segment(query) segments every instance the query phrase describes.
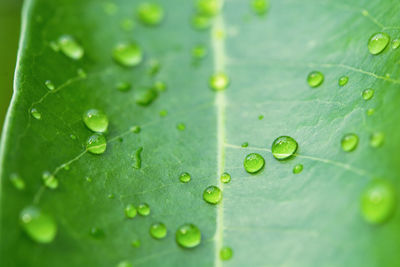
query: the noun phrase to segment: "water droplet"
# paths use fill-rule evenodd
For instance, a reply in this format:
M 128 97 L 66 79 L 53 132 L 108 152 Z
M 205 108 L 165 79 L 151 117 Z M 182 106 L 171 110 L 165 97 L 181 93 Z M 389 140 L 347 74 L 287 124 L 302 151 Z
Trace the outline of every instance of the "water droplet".
M 388 180 L 380 179 L 374 179 L 367 185 L 363 192 L 361 196 L 361 211 L 364 218 L 368 223 L 375 224 L 379 224 L 384 222 L 388 220 L 393 214 L 395 210 L 396 204 L 396 193 L 394 187 Z
M 93 182 L 92 181 L 92 178 L 90 177 L 86 177 L 85 180 L 89 183 Z
M 342 149 L 346 152 L 350 152 L 356 149 L 356 148 L 358 144 L 359 139 L 357 135 L 352 133 L 351 133 L 344 135 L 342 139 L 341 138 L 341 143 Z
M 249 143 L 247 142 L 243 142 L 241 145 L 241 147 L 245 148 L 249 146 Z
M 375 113 L 375 109 L 371 108 L 369 108 L 366 113 L 367 113 L 368 116 L 370 116 L 374 114 Z
M 195 247 L 199 245 L 201 241 L 201 233 L 198 227 L 192 224 L 185 224 L 181 226 L 180 226 L 176 232 L 176 242 L 181 246 L 185 248 L 191 248 Z
M 144 216 L 148 216 L 150 213 L 150 207 L 149 205 L 145 203 L 141 203 L 140 205 L 139 203 L 138 210 L 137 208 L 139 215 Z
M 203 193 L 203 199 L 207 202 L 214 205 L 219 203 L 222 199 L 222 191 L 216 186 L 210 186 L 206 188 Z
M 400 47 L 400 39 L 394 39 L 392 42 L 392 49 L 398 49 L 396 48 Z
M 133 267 L 132 263 L 128 261 L 122 261 L 118 263 L 117 267 Z
M 41 120 L 42 117 L 40 112 L 35 108 L 33 108 L 32 107 L 31 112 L 32 117 L 38 120 Z
M 141 241 L 138 239 L 136 239 L 131 242 L 131 246 L 137 248 L 141 246 Z
M 246 156 L 244 162 L 244 167 L 247 172 L 253 174 L 258 172 L 264 167 L 265 163 L 265 162 L 264 158 L 260 155 L 256 153 L 251 153 Z
M 128 18 L 123 19 L 120 23 L 120 26 L 123 30 L 128 32 L 129 31 L 133 30 L 133 29 L 135 26 L 135 24 L 133 20 Z
M 262 120 L 264 117 L 264 115 L 259 115 L 258 118 L 260 120 Z
M 349 79 L 348 76 L 343 76 L 339 78 L 338 82 L 339 86 L 343 86 L 347 84 Z
M 193 16 L 192 21 L 192 26 L 197 30 L 205 30 L 211 27 L 212 21 L 209 17 L 199 14 L 197 14 Z
M 319 86 L 323 83 L 324 79 L 324 75 L 321 72 L 317 71 L 313 71 L 308 74 L 307 81 L 310 87 L 315 88 Z
M 58 45 L 63 54 L 70 58 L 74 60 L 78 60 L 82 58 L 84 54 L 84 50 L 71 35 L 62 35 L 58 40 Z
M 371 36 L 368 42 L 368 48 L 370 53 L 374 55 L 381 53 L 387 46 L 390 40 L 390 38 L 388 34 L 379 32 L 381 33 L 376 33 Z
M 222 183 L 229 183 L 231 180 L 231 175 L 229 173 L 225 172 L 221 175 L 221 176 L 220 178 Z
M 58 179 L 52 174 L 51 173 L 46 171 L 42 175 L 42 179 L 45 186 L 51 189 L 55 189 L 57 188 L 59 183 L 58 184 Z
M 25 182 L 19 175 L 14 173 L 15 174 L 11 174 L 10 179 L 11 182 L 16 189 L 22 191 L 20 190 L 24 190 L 26 186 L 25 183 Z
M 139 147 L 135 152 L 132 157 L 134 160 L 134 162 L 132 166 L 135 169 L 140 169 L 142 164 L 141 154 L 143 150 L 143 147 Z
M 110 199 L 114 199 L 115 198 L 115 194 L 114 193 L 110 193 L 110 195 L 109 193 L 107 197 Z
M 292 157 L 296 152 L 298 148 L 298 143 L 292 137 L 288 136 L 281 136 L 274 140 L 274 141 L 271 148 L 272 153 L 275 158 L 279 160 L 284 160 Z
M 215 91 L 222 91 L 226 89 L 230 83 L 229 78 L 226 74 L 222 73 L 218 73 L 211 76 L 209 82 L 210 87 Z
M 105 235 L 104 231 L 100 228 L 96 227 L 92 227 L 90 230 L 90 234 L 93 238 L 97 239 L 101 239 L 105 237 Z
M 298 164 L 294 166 L 293 171 L 294 174 L 298 174 L 302 172 L 303 168 L 303 165 L 302 164 Z
M 183 123 L 178 123 L 177 125 L 177 129 L 181 131 L 184 131 L 186 129 L 186 125 Z
M 76 140 L 77 139 L 76 135 L 72 134 L 71 133 L 70 137 L 72 140 Z
M 154 3 L 144 3 L 139 6 L 138 11 L 138 17 L 140 21 L 141 22 L 146 25 L 153 26 L 157 25 L 161 23 L 164 17 L 164 12 L 163 8 L 159 5 Z
M 212 17 L 218 14 L 222 6 L 218 0 L 198 0 L 196 6 L 198 14 L 200 14 L 206 16 Z
M 376 132 L 372 134 L 370 138 L 370 146 L 376 148 L 380 147 L 382 146 L 384 142 L 385 136 L 383 132 Z
M 266 14 L 269 8 L 269 0 L 254 0 L 251 2 L 251 6 L 254 12 L 258 15 L 262 15 Z
M 369 89 L 365 89 L 362 93 L 362 96 L 365 101 L 366 99 L 366 101 L 371 99 L 374 95 L 374 90 L 370 88 L 367 88 Z
M 57 231 L 57 226 L 55 220 L 51 216 L 44 213 L 38 208 L 34 206 L 28 206 L 21 211 L 20 216 L 20 220 L 22 227 L 29 237 L 35 241 L 39 243 L 49 243 L 53 241 L 56 235 Z
M 147 89 L 143 91 L 136 95 L 136 103 L 139 105 L 143 106 L 147 106 L 149 105 L 157 98 L 158 94 L 156 90 L 152 89 Z
M 61 167 L 64 169 L 64 170 L 69 171 L 71 167 L 69 166 L 71 165 L 65 164 Z
M 167 116 L 168 113 L 167 110 L 161 110 L 159 113 L 160 116 L 163 117 Z
M 96 133 L 89 137 L 86 143 L 86 148 L 90 153 L 95 154 L 101 154 L 105 152 L 107 144 L 104 135 Z
M 155 223 L 151 225 L 150 230 L 150 234 L 153 238 L 157 239 L 161 239 L 165 237 L 167 234 L 167 230 L 166 226 L 162 223 Z
M 77 71 L 78 76 L 82 78 L 86 78 L 87 76 L 87 74 L 85 70 L 81 68 L 78 68 Z
M 180 174 L 179 179 L 182 183 L 188 183 L 191 179 L 191 177 L 189 173 L 185 172 L 184 172 Z
M 50 90 L 54 90 L 55 88 L 54 83 L 53 85 L 52 81 L 48 80 L 46 81 L 45 82 L 45 86 Z
M 130 129 L 130 131 L 137 134 L 141 132 L 141 127 L 139 126 L 132 126 Z
M 125 214 L 127 218 L 133 218 L 137 215 L 137 211 L 135 206 L 132 204 L 128 204 L 125 208 Z
M 109 122 L 108 123 L 108 118 L 105 113 L 99 110 L 95 109 L 90 109 L 83 114 L 83 121 L 87 127 L 89 129 L 94 132 L 98 132 L 102 133 L 106 131 L 107 131 L 108 126 Z
M 228 260 L 232 258 L 233 254 L 233 250 L 229 247 L 225 247 L 221 248 L 220 252 L 220 256 L 221 260 Z
M 192 57 L 197 60 L 205 58 L 207 54 L 207 49 L 205 45 L 200 44 L 195 46 L 192 49 Z
M 126 92 L 130 90 L 132 86 L 131 85 L 129 82 L 119 82 L 119 84 L 118 82 L 116 86 L 117 90 L 118 90 L 122 92 Z
M 125 67 L 133 67 L 138 65 L 142 62 L 143 56 L 142 50 L 137 44 L 131 43 L 121 43 L 116 46 L 113 51 L 113 57 L 116 62 Z
M 165 92 L 167 87 L 166 83 L 161 81 L 156 81 L 153 86 L 155 90 L 157 90 L 159 92 Z

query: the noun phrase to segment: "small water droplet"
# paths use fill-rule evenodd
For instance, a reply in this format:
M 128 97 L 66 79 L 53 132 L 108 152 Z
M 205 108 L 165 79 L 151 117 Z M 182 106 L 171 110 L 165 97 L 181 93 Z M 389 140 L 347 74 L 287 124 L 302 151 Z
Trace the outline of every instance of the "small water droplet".
M 245 158 L 244 163 L 244 167 L 247 172 L 253 174 L 258 172 L 264 167 L 265 163 L 265 162 L 264 158 L 260 155 L 256 153 L 249 153 Z
M 350 133 L 345 135 L 344 135 L 342 139 L 341 140 L 341 146 L 343 150 L 343 151 L 347 152 L 351 152 L 351 151 L 355 150 L 358 144 L 359 139 L 357 135 L 352 133 Z
M 25 182 L 19 175 L 14 173 L 10 175 L 10 181 L 16 189 L 22 191 L 20 190 L 24 190 L 26 186 Z
M 368 45 L 369 52 L 374 55 L 376 55 L 380 53 L 386 48 L 389 43 L 390 39 L 389 35 L 385 33 L 380 32 L 374 34 L 369 38 Z
M 324 75 L 321 72 L 317 71 L 313 71 L 308 74 L 307 81 L 310 87 L 315 88 L 319 86 L 323 83 L 324 79 Z
M 132 126 L 130 129 L 130 130 L 132 133 L 136 133 L 137 134 L 141 132 L 141 127 L 139 126 Z
M 109 193 L 107 197 L 110 199 L 114 199 L 115 198 L 115 194 L 114 193 L 110 193 L 110 195 Z
M 87 76 L 87 74 L 85 70 L 81 68 L 78 68 L 77 71 L 78 76 L 82 78 L 86 78 Z
M 71 167 L 69 166 L 71 165 L 66 164 L 62 166 L 63 169 L 67 171 L 69 171 Z
M 56 235 L 57 231 L 57 226 L 55 220 L 49 215 L 43 212 L 38 208 L 34 206 L 28 206 L 22 210 L 20 214 L 20 218 L 21 226 L 31 239 L 39 243 L 49 243 L 53 241 Z
M 136 207 L 132 204 L 128 204 L 125 208 L 125 214 L 127 218 L 133 218 L 137 215 L 137 211 Z
M 243 142 L 241 145 L 241 147 L 245 148 L 249 146 L 249 143 L 247 142 Z
M 32 117 L 38 120 L 41 120 L 42 116 L 41 114 L 36 108 L 32 108 L 30 112 L 31 112 Z
M 221 8 L 222 8 L 221 3 L 217 0 L 197 0 L 197 4 L 196 6 L 198 14 L 204 15 L 205 16 L 212 17 L 218 14 Z
M 210 186 L 206 188 L 203 193 L 203 198 L 207 203 L 214 204 L 214 205 L 219 203 L 222 199 L 222 191 L 216 186 Z
M 91 136 L 88 139 L 86 143 L 86 150 L 93 154 L 103 154 L 106 150 L 107 145 L 106 138 L 101 134 L 96 133 Z
M 140 205 L 139 203 L 138 210 L 137 208 L 139 215 L 144 216 L 148 216 L 150 213 L 150 206 L 146 203 L 141 203 Z
M 289 136 L 281 136 L 274 140 L 274 141 L 271 148 L 272 153 L 275 158 L 279 160 L 283 160 L 291 158 L 296 152 L 298 148 L 298 144 L 295 139 Z
M 126 92 L 130 90 L 132 86 L 131 87 L 131 83 L 127 82 L 119 82 L 119 84 L 118 82 L 116 86 L 117 90 L 118 90 L 122 92 Z
M 212 20 L 208 17 L 200 14 L 197 14 L 192 17 L 192 26 L 197 30 L 205 30 L 210 28 L 212 24 Z
M 378 224 L 383 223 L 389 219 L 393 214 L 395 210 L 396 204 L 396 193 L 394 187 L 388 180 L 382 179 L 374 179 L 367 185 L 363 192 L 361 196 L 361 212 L 365 220 L 369 223 L 374 224 Z
M 181 131 L 184 131 L 186 129 L 186 125 L 183 123 L 178 123 L 177 125 L 177 129 Z
M 198 60 L 205 58 L 207 54 L 207 49 L 205 45 L 201 44 L 197 45 L 192 48 L 192 55 L 193 59 Z
M 167 230 L 166 226 L 162 223 L 161 222 L 159 223 L 155 223 L 151 225 L 150 230 L 150 234 L 153 238 L 157 239 L 161 239 L 164 238 L 167 234 Z
M 221 176 L 220 178 L 222 183 L 229 183 L 231 180 L 231 175 L 229 173 L 225 172 L 221 175 Z
M 72 140 L 76 140 L 77 139 L 76 135 L 72 134 L 71 133 L 70 137 Z
M 131 246 L 137 248 L 141 246 L 141 241 L 138 239 L 136 239 L 131 242 Z
M 259 115 L 258 118 L 260 120 L 264 119 L 264 115 Z
M 125 67 L 133 67 L 138 65 L 142 62 L 143 58 L 143 55 L 142 50 L 137 44 L 131 43 L 119 43 L 113 50 L 113 57 L 116 62 Z
M 58 180 L 54 175 L 47 171 L 42 174 L 42 179 L 45 186 L 51 189 L 54 189 L 58 188 L 58 184 L 59 184 Z
M 303 170 L 303 166 L 302 164 L 298 164 L 294 166 L 293 171 L 294 174 L 298 174 L 302 172 Z
M 392 42 L 392 49 L 398 49 L 396 48 L 400 47 L 400 39 L 394 39 Z
M 139 147 L 134 153 L 132 157 L 134 159 L 134 163 L 132 165 L 133 168 L 136 169 L 140 169 L 142 164 L 141 154 L 143 150 L 143 147 Z
M 258 15 L 262 15 L 266 14 L 269 8 L 269 4 L 270 6 L 269 0 L 253 0 L 251 3 L 252 10 Z
M 137 104 L 143 106 L 147 106 L 151 104 L 157 97 L 158 95 L 157 91 L 151 88 L 140 92 L 140 93 L 136 95 L 136 99 L 135 99 Z
M 226 74 L 222 73 L 218 73 L 213 75 L 212 75 L 209 80 L 209 86 L 215 91 L 222 91 L 226 89 L 229 85 L 230 81 L 229 82 L 229 78 Z
M 230 260 L 232 258 L 233 254 L 233 250 L 229 247 L 225 247 L 221 248 L 220 252 L 220 256 L 221 260 L 225 260 L 223 261 Z
M 101 239 L 105 237 L 105 235 L 104 231 L 100 228 L 96 227 L 92 227 L 90 230 L 90 234 L 93 238 L 97 239 Z
M 185 224 L 181 226 L 180 226 L 176 232 L 176 242 L 181 246 L 185 248 L 193 248 L 199 245 L 201 241 L 201 233 L 198 227 L 193 224 Z
M 74 60 L 78 60 L 82 58 L 84 55 L 84 51 L 83 47 L 71 36 L 69 35 L 62 35 L 58 40 L 58 46 L 62 53 L 68 57 Z
M 349 79 L 348 76 L 343 76 L 339 78 L 338 82 L 339 86 L 343 86 L 347 84 Z
M 161 81 L 156 81 L 153 86 L 156 91 L 161 92 L 165 92 L 167 87 L 166 83 Z
M 132 263 L 128 261 L 124 260 L 126 261 L 122 261 L 118 263 L 117 267 L 133 267 Z
M 153 3 L 143 3 L 139 6 L 138 11 L 138 17 L 141 23 L 142 23 L 149 26 L 154 26 L 159 25 L 162 21 L 164 17 L 164 10 L 160 5 Z
M 107 131 L 108 126 L 109 122 L 108 123 L 108 118 L 105 113 L 100 110 L 94 109 L 90 109 L 83 114 L 83 121 L 87 127 L 89 129 L 94 132 L 98 132 L 102 133 L 106 131 Z
M 184 172 L 180 174 L 179 179 L 182 183 L 188 183 L 191 179 L 191 177 L 189 173 L 185 172 Z
M 123 19 L 120 23 L 120 26 L 123 30 L 128 32 L 129 31 L 133 30 L 135 26 L 135 24 L 133 20 L 128 18 Z
M 372 98 L 374 95 L 374 90 L 370 88 L 366 89 L 362 92 L 362 98 L 367 101 L 368 100 L 372 99 Z
M 93 182 L 92 181 L 92 178 L 90 177 L 86 177 L 85 180 L 89 183 Z
M 45 80 L 45 85 L 48 89 L 52 91 L 53 89 L 54 91 L 55 87 L 53 83 L 51 82 L 53 81 L 48 80 L 46 82 Z
M 370 116 L 374 114 L 375 113 L 375 109 L 371 108 L 369 108 L 366 112 L 368 116 Z
M 161 110 L 159 113 L 160 116 L 162 117 L 166 117 L 168 113 L 167 110 Z
M 376 148 L 380 147 L 382 146 L 384 142 L 385 136 L 383 132 L 376 132 L 372 134 L 370 138 L 370 146 Z

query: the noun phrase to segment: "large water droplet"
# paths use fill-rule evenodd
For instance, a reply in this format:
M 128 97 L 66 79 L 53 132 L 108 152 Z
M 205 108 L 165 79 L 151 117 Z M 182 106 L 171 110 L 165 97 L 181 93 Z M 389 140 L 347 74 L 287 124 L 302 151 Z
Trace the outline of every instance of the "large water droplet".
M 303 168 L 303 165 L 302 164 L 298 164 L 294 166 L 293 171 L 294 174 L 298 174 L 302 172 Z
M 143 106 L 147 106 L 151 104 L 157 97 L 158 95 L 157 91 L 151 88 L 140 92 L 141 93 L 137 94 L 135 99 L 137 104 Z
M 104 132 L 107 130 L 109 122 L 108 123 L 108 118 L 105 113 L 99 110 L 95 109 L 90 109 L 83 114 L 83 121 L 87 127 L 88 128 L 92 131 L 97 132 Z
M 221 260 L 228 260 L 232 258 L 233 254 L 233 250 L 229 247 L 222 247 L 220 251 L 220 256 Z
M 195 247 L 199 245 L 201 241 L 201 233 L 198 227 L 192 224 L 185 224 L 181 226 L 180 226 L 176 232 L 176 242 L 181 246 L 185 248 L 191 248 Z
M 164 12 L 163 8 L 159 5 L 154 3 L 143 3 L 139 6 L 138 11 L 138 17 L 140 21 L 141 22 L 146 25 L 153 26 L 160 24 L 164 17 Z
M 123 66 L 128 67 L 133 67 L 138 65 L 142 62 L 143 56 L 142 50 L 137 44 L 131 43 L 121 43 L 116 46 L 113 51 L 113 57 L 116 62 Z
M 372 224 L 379 224 L 384 222 L 388 220 L 393 214 L 395 210 L 396 204 L 396 193 L 393 185 L 389 181 L 382 179 L 376 179 L 371 181 L 364 190 L 361 197 L 361 211 L 363 216 L 366 221 Z
M 259 15 L 263 15 L 266 14 L 269 8 L 269 0 L 252 0 L 251 5 L 252 9 L 255 13 Z
M 367 101 L 368 100 L 372 99 L 372 98 L 374 95 L 374 90 L 370 88 L 366 89 L 362 92 L 362 95 L 363 99 Z
M 41 114 L 36 108 L 32 108 L 30 112 L 31 112 L 32 117 L 38 120 L 41 120 L 42 116 Z
M 39 243 L 49 243 L 53 241 L 56 235 L 57 231 L 57 226 L 55 220 L 50 216 L 44 213 L 38 208 L 34 206 L 29 206 L 24 208 L 20 214 L 20 220 L 22 227 L 27 234 L 31 238 L 35 241 Z
M 63 54 L 70 58 L 74 60 L 78 60 L 82 58 L 84 54 L 84 50 L 82 47 L 72 36 L 68 35 L 62 35 L 58 40 L 58 45 L 59 49 L 63 52 Z
M 221 5 L 219 1 L 217 0 L 197 0 L 197 5 L 196 5 L 198 13 L 205 16 L 210 16 L 210 17 L 214 16 L 218 14 L 221 8 Z
M 206 188 L 203 193 L 203 199 L 207 202 L 214 205 L 219 203 L 222 199 L 222 191 L 216 186 L 210 186 Z
M 56 189 L 58 186 L 58 180 L 54 175 L 49 172 L 44 172 L 42 175 L 42 179 L 45 186 L 51 189 Z
M 222 183 L 229 183 L 231 180 L 231 175 L 229 173 L 225 172 L 221 175 L 221 176 L 220 178 Z
M 141 203 L 140 205 L 139 203 L 138 210 L 137 208 L 139 215 L 144 216 L 148 216 L 150 213 L 150 207 L 149 205 L 145 203 Z
M 296 141 L 292 137 L 288 136 L 281 136 L 274 140 L 274 141 L 271 148 L 271 151 L 274 157 L 279 160 L 284 160 L 289 158 L 293 156 L 296 152 L 298 148 L 298 145 Z
M 225 90 L 228 86 L 230 81 L 229 82 L 229 78 L 226 74 L 222 73 L 218 73 L 213 75 L 212 75 L 209 80 L 209 84 L 212 90 L 213 89 L 215 91 L 221 91 Z
M 55 87 L 53 83 L 51 82 L 53 81 L 48 80 L 46 81 L 45 82 L 45 86 L 51 91 L 55 89 Z
M 184 172 L 180 174 L 179 179 L 182 183 L 188 183 L 191 179 L 191 177 L 189 173 L 185 172 Z
M 349 79 L 348 76 L 343 76 L 339 78 L 338 83 L 339 86 L 343 86 L 347 84 Z
M 379 32 L 380 33 L 376 33 L 371 36 L 368 42 L 368 48 L 370 53 L 374 55 L 381 53 L 387 46 L 389 43 L 390 39 L 389 35 L 385 33 Z
M 244 162 L 244 167 L 247 172 L 253 174 L 258 172 L 264 167 L 265 163 L 265 161 L 263 157 L 257 153 L 251 153 L 246 156 Z
M 372 134 L 370 138 L 370 146 L 376 148 L 377 148 L 383 145 L 385 137 L 385 136 L 383 132 L 376 132 Z
M 166 226 L 162 223 L 161 222 L 159 223 L 155 223 L 151 225 L 150 230 L 150 234 L 153 238 L 157 239 L 161 239 L 164 238 L 167 234 L 167 230 Z
M 128 204 L 125 208 L 125 214 L 127 218 L 133 218 L 137 215 L 137 211 L 136 207 L 132 204 Z
M 107 144 L 106 142 L 106 138 L 101 134 L 97 134 L 97 133 L 89 137 L 86 143 L 86 148 L 90 153 L 95 154 L 101 154 L 105 152 Z
M 10 181 L 17 190 L 24 190 L 26 186 L 25 182 L 19 175 L 14 173 L 15 174 L 11 174 L 10 179 Z
M 307 81 L 310 87 L 315 88 L 319 86 L 323 83 L 324 79 L 324 75 L 321 72 L 317 71 L 313 71 L 308 74 Z
M 350 152 L 356 149 L 356 148 L 358 144 L 359 139 L 357 135 L 352 133 L 351 133 L 344 135 L 342 139 L 341 138 L 341 143 L 342 149 L 346 152 Z

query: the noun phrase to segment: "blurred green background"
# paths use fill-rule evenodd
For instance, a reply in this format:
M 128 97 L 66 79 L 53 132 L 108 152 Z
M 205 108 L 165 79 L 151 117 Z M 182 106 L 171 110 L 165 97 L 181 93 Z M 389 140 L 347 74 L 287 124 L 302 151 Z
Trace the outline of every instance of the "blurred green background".
M 11 98 L 13 87 L 13 77 L 16 60 L 20 27 L 20 17 L 22 0 L 0 0 L 0 126 L 0 134 L 3 128 L 4 118 Z

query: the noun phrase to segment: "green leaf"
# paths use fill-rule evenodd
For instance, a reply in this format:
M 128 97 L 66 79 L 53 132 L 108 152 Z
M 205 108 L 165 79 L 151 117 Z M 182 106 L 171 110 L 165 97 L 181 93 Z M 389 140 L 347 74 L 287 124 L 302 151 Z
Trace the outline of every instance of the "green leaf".
M 272 0 L 268 5 L 258 1 L 188 1 L 175 0 L 150 2 L 161 4 L 163 11 L 149 4 L 144 10 L 157 10 L 154 16 L 138 15 L 139 1 L 120 0 L 111 2 L 66 0 L 28 0 L 25 4 L 14 96 L 8 115 L 1 145 L 1 266 L 130 266 L 363 266 L 397 266 L 400 246 L 400 219 L 398 209 L 399 173 L 398 154 L 400 139 L 398 104 L 400 100 L 400 49 L 393 49 L 390 43 L 381 53 L 372 56 L 368 49 L 368 40 L 376 32 L 385 32 L 392 40 L 400 37 L 400 5 L 395 1 L 318 1 Z M 82 121 L 82 115 L 90 109 L 102 110 L 108 117 L 107 145 L 105 154 L 95 155 L 86 151 L 86 140 L 93 134 Z M 202 240 L 198 247 L 182 248 L 175 242 L 175 232 L 185 224 L 193 224 L 201 230 Z M 270 145 L 280 136 L 291 136 L 298 144 L 297 153 L 288 159 L 281 146 L 274 158 Z M 247 173 L 242 165 L 245 155 L 258 152 L 265 160 L 265 167 L 256 174 Z M 213 185 L 222 189 L 222 201 L 214 206 L 203 201 L 203 190 Z M 123 53 L 136 57 L 122 64 L 113 58 L 113 51 L 119 44 L 135 44 Z M 133 208 L 142 203 L 150 205 L 150 215 L 133 215 Z M 312 71 L 320 71 L 325 77 L 313 83 L 312 89 L 306 79 Z M 227 74 L 220 84 L 210 89 L 210 78 L 215 74 Z M 199 31 L 192 27 L 193 16 L 203 29 L 211 21 L 211 29 Z M 362 93 L 367 88 L 375 89 L 371 100 L 363 100 Z M 384 208 L 375 207 L 375 193 L 384 198 Z M 231 181 L 225 184 L 220 181 L 220 174 L 230 173 Z M 162 224 L 167 228 L 166 238 L 152 239 L 150 228 L 159 237 L 164 235 Z M 182 172 L 190 173 L 190 182 L 179 182 Z M 347 84 L 339 87 L 338 80 L 343 76 L 349 76 Z M 34 218 L 48 226 L 44 229 L 32 222 Z M 55 51 L 59 39 L 67 46 Z M 51 81 L 56 88 L 50 91 L 45 81 Z M 136 45 L 142 49 L 143 58 L 140 63 L 138 51 Z M 196 14 L 196 6 L 202 6 L 203 13 Z M 202 43 L 208 50 L 197 49 Z M 204 5 L 213 2 L 210 10 Z M 246 141 L 249 147 L 240 147 Z M 125 216 L 127 206 L 130 217 Z

